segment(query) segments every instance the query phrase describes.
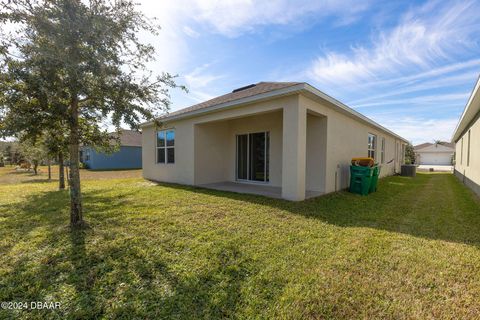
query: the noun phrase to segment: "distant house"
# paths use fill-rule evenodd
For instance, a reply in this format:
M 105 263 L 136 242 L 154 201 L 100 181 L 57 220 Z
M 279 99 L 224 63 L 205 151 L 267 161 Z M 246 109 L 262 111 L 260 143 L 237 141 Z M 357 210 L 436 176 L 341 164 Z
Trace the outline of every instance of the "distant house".
M 141 124 L 143 135 L 143 175 L 146 179 L 201 186 L 208 188 L 257 194 L 297 201 L 347 188 L 349 184 L 351 158 L 370 156 L 382 166 L 381 177 L 398 173 L 404 161 L 405 147 L 408 141 L 384 127 L 306 83 L 292 82 L 262 82 L 236 89 L 229 93 L 187 108 L 170 113 L 161 119 L 162 126 L 158 127 L 154 121 Z
M 454 144 L 446 142 L 439 142 L 437 143 L 425 143 L 418 145 L 414 146 L 414 150 L 416 158 L 416 163 L 422 165 L 452 165 L 452 160 L 455 150 Z
M 88 168 L 94 170 L 128 169 L 135 169 L 142 168 L 142 135 L 140 132 L 128 130 L 122 130 L 120 136 L 120 147 L 119 151 L 109 154 L 96 151 L 94 148 L 87 146 L 82 147 L 80 153 L 80 161 Z M 116 135 L 116 133 L 112 133 L 112 135 Z
M 464 110 L 453 135 L 452 140 L 455 144 L 456 148 L 455 175 L 466 185 L 470 187 L 473 191 L 480 195 L 480 78 L 479 78 Z

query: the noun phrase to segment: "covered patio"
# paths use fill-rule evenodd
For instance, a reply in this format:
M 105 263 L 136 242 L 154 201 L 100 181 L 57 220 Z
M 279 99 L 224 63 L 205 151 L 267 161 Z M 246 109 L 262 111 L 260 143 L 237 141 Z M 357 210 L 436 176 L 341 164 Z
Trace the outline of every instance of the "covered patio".
M 243 109 L 243 114 L 211 120 L 205 122 L 199 121 L 194 126 L 195 137 L 194 146 L 195 185 L 212 189 L 251 194 L 256 194 L 274 198 L 282 198 L 290 200 L 301 200 L 325 194 L 326 144 L 327 125 L 326 117 L 294 105 L 299 102 L 294 100 L 283 106 L 272 104 L 264 111 Z

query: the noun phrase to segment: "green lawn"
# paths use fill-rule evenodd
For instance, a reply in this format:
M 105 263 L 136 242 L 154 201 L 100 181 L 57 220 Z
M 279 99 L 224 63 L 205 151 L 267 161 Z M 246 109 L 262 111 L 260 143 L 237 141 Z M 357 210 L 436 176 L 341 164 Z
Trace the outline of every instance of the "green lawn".
M 299 203 L 172 185 L 157 185 L 138 178 L 85 180 L 83 184 L 85 217 L 91 227 L 86 231 L 71 233 L 68 227 L 68 193 L 56 191 L 56 183 L 31 182 L 0 184 L 0 301 L 59 301 L 62 307 L 54 311 L 22 311 L 0 310 L 0 318 L 135 318 L 139 319 L 260 318 L 317 319 L 322 318 L 443 319 L 480 319 L 480 201 L 450 174 L 419 174 L 416 178 L 392 177 L 381 180 L 378 193 L 365 197 L 342 192 Z

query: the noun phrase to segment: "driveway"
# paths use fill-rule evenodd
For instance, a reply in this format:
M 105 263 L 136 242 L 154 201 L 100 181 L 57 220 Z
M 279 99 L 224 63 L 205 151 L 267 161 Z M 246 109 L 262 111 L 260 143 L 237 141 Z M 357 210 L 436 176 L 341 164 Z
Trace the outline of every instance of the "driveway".
M 450 165 L 419 165 L 417 168 L 418 171 L 430 171 L 431 167 L 432 168 L 434 172 L 453 172 L 453 169 L 454 167 Z

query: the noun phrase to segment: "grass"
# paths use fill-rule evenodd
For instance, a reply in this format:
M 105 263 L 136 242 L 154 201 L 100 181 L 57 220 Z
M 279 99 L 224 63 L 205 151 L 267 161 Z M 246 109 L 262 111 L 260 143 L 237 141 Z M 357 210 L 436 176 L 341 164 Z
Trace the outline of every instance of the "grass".
M 480 313 L 480 201 L 450 174 L 420 174 L 416 178 L 392 177 L 381 179 L 378 192 L 367 197 L 341 192 L 299 203 L 175 185 L 150 183 L 140 178 L 85 180 L 83 184 L 85 216 L 90 226 L 87 230 L 71 232 L 68 227 L 68 192 L 56 191 L 56 182 L 0 183 L 0 301 L 59 301 L 62 308 L 55 310 L 0 310 L 0 318 L 41 319 L 45 318 L 72 319 L 86 318 L 185 319 L 252 318 L 317 319 L 321 318 L 444 319 L 479 319 Z
M 31 171 L 26 171 L 22 169 L 17 170 L 12 166 L 5 167 L 0 167 L 0 184 L 32 183 L 33 182 L 43 183 L 48 182 L 48 166 L 39 166 L 38 173 L 36 176 L 31 169 Z M 138 178 L 142 177 L 142 170 L 134 169 L 114 170 L 98 171 L 81 169 L 80 171 L 82 180 L 98 180 L 120 178 Z M 56 181 L 58 184 L 58 166 L 52 166 L 52 181 Z

